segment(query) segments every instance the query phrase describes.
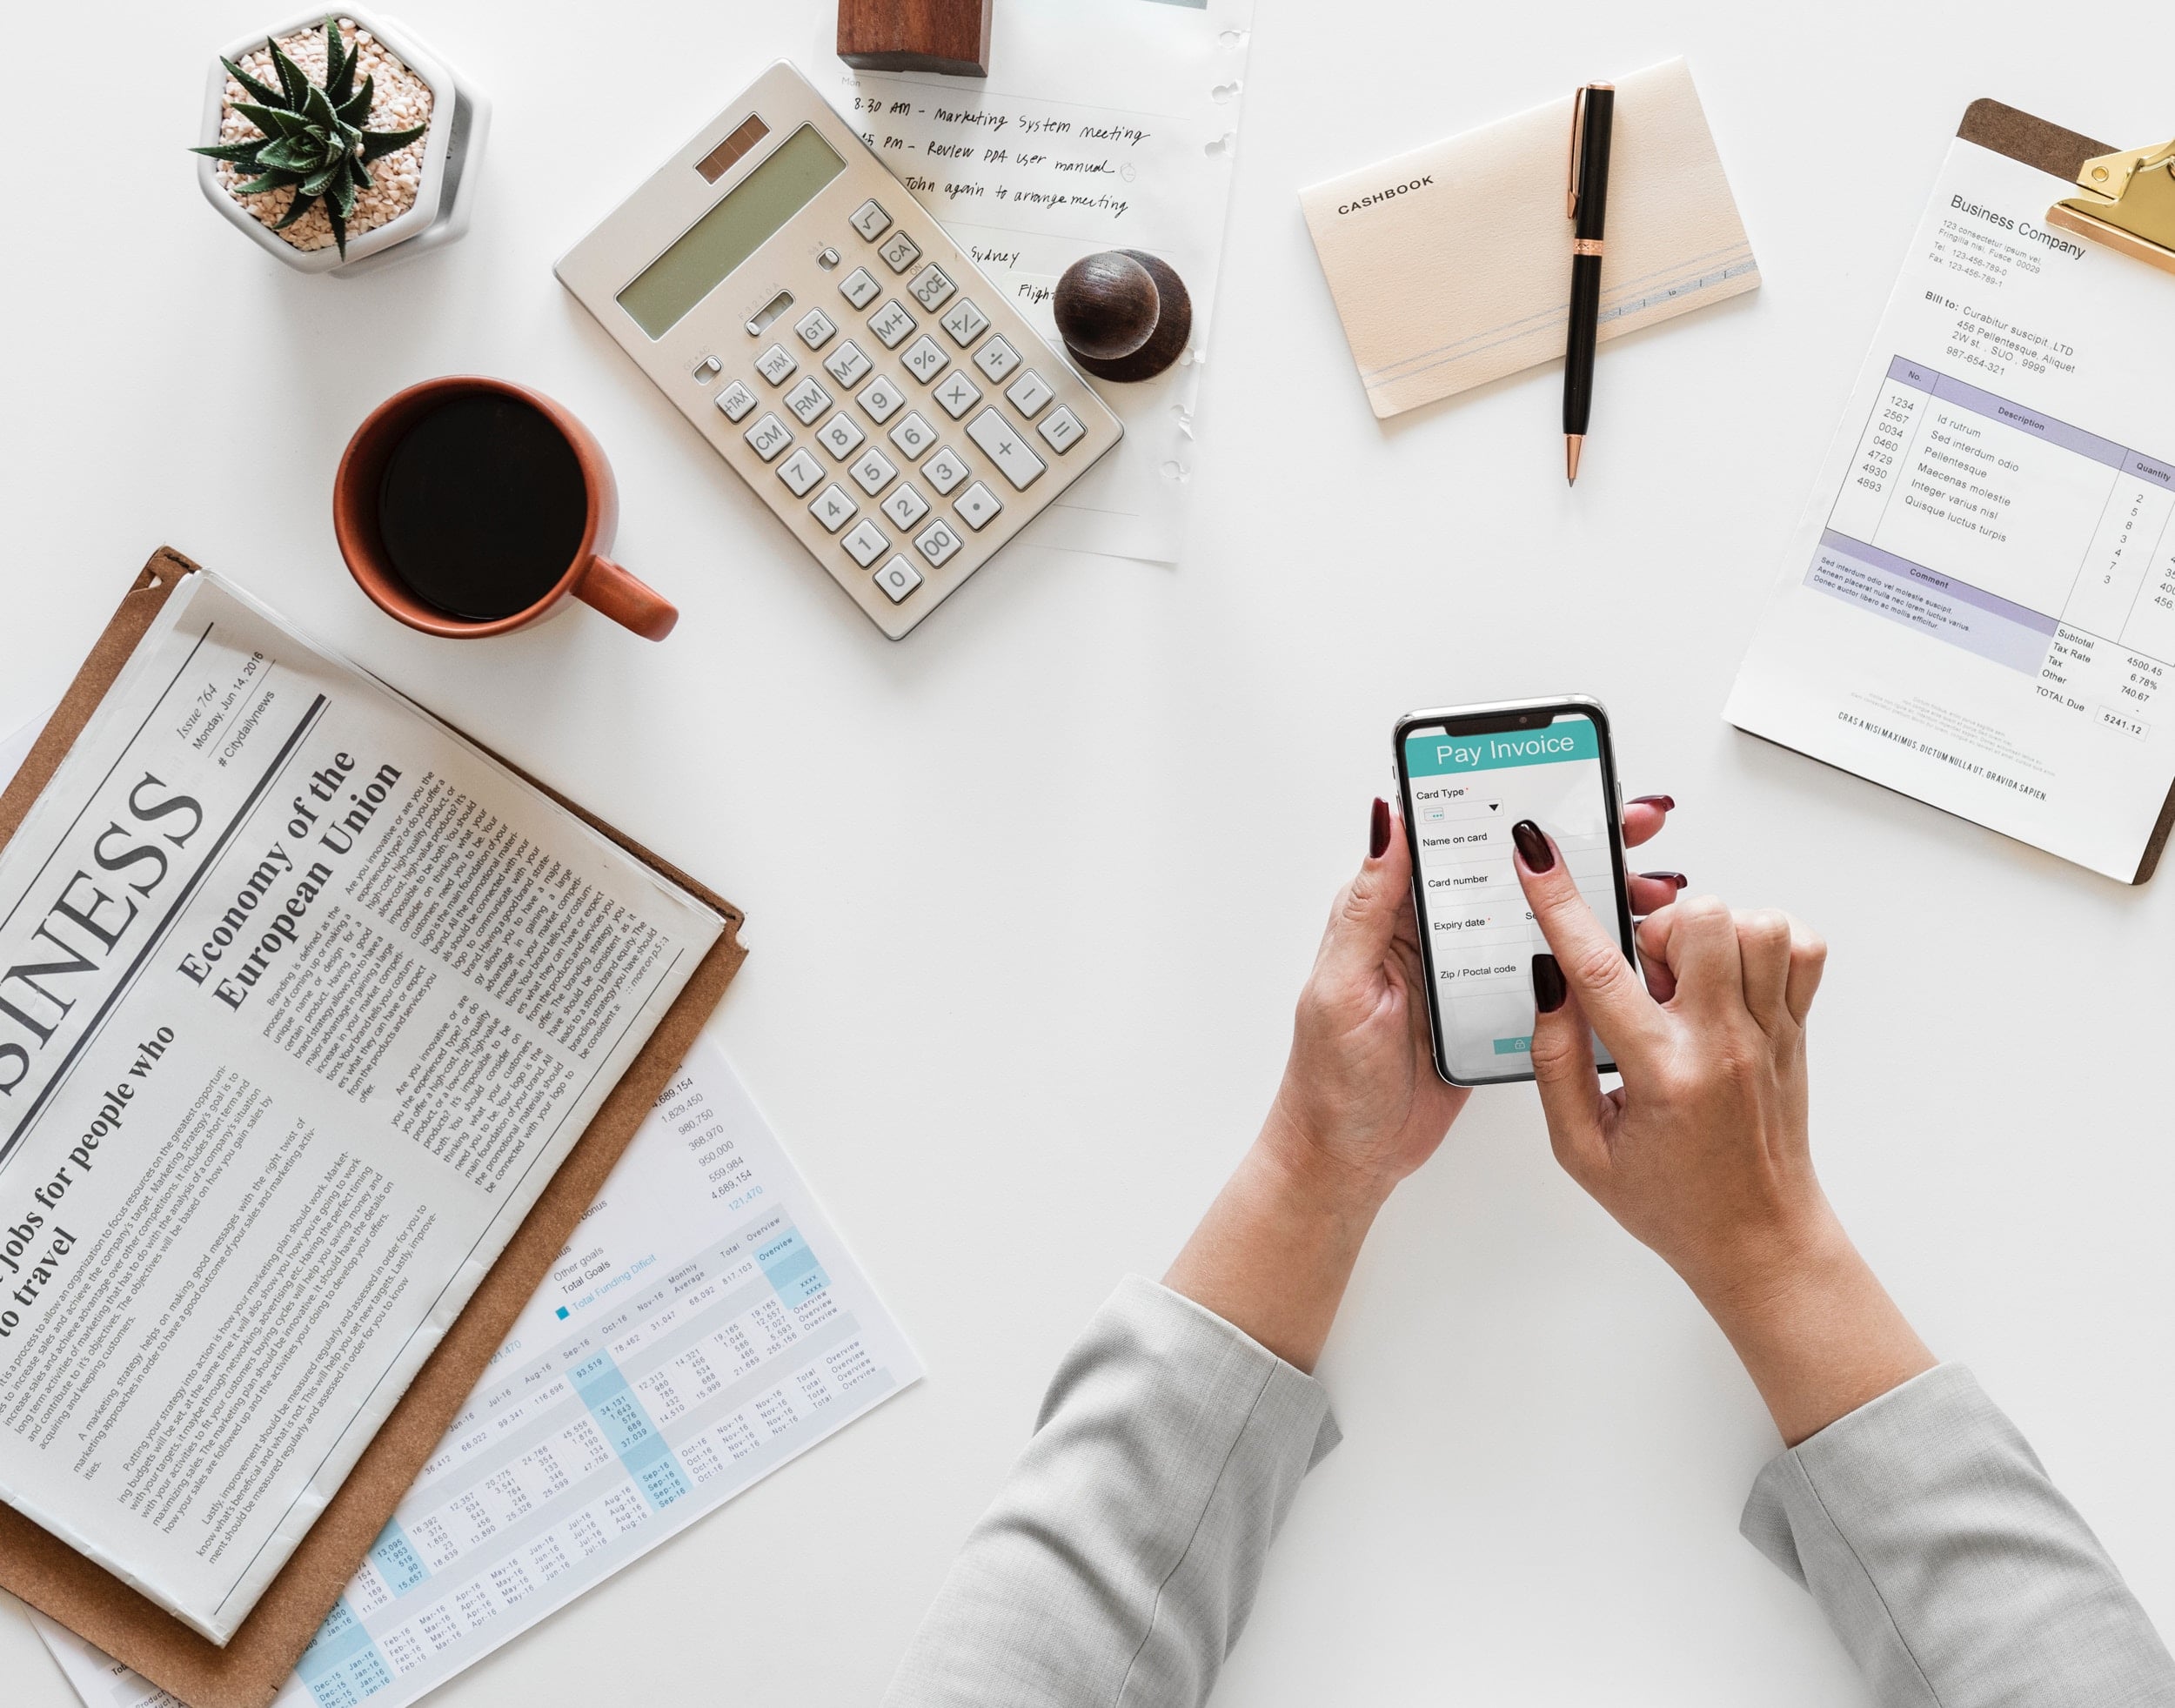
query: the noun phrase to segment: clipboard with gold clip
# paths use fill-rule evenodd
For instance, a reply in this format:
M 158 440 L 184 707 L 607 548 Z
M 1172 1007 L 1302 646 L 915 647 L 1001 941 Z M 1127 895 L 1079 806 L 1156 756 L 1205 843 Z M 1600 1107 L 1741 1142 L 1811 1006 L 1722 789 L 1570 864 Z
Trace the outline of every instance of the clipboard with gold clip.
M 2076 175 L 2081 195 L 2055 204 L 2047 213 L 2049 224 L 2091 239 L 2168 271 L 2175 272 L 2175 140 L 2154 146 L 2105 154 L 2085 161 Z

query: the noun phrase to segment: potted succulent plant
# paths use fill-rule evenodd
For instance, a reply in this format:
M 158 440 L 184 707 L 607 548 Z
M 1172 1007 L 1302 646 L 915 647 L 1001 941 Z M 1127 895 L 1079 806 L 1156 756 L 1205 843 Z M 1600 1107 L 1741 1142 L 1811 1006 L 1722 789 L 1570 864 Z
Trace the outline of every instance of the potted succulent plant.
M 300 271 L 347 272 L 449 242 L 465 232 L 488 110 L 479 95 L 438 58 L 383 17 L 348 7 L 331 16 L 314 13 L 236 44 L 220 57 L 208 77 L 203 143 L 197 147 L 199 184 L 212 204 L 267 251 Z

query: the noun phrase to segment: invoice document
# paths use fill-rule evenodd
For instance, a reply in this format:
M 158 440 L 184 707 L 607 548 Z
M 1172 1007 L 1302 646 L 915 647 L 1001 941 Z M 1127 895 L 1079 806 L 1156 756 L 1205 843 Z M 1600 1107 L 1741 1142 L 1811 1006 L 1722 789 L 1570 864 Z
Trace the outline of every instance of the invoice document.
M 2161 332 L 2175 311 L 2175 278 L 2136 260 L 2046 226 L 2045 210 L 2073 184 L 1961 137 L 1952 145 L 1725 711 L 1733 724 L 2110 876 L 2141 882 L 2162 840 L 2175 760 L 2175 350 Z
M 919 1378 L 918 1361 L 716 1046 L 704 1039 L 658 1102 L 568 1245 L 276 1700 L 273 1708 L 405 1708 Z M 174 1698 L 52 1621 L 33 1612 L 32 1620 L 89 1708 L 173 1708 Z

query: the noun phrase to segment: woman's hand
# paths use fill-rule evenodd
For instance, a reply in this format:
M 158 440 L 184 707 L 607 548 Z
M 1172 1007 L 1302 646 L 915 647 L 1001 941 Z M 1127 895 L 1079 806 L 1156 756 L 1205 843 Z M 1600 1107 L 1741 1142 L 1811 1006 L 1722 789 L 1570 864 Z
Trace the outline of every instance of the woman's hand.
M 1166 1284 L 1213 1309 L 1300 1368 L 1313 1368 L 1367 1229 L 1391 1189 L 1432 1155 L 1470 1093 L 1442 1083 L 1434 1067 L 1422 958 L 1410 888 L 1410 860 L 1402 825 L 1386 801 L 1375 800 L 1370 819 L 1369 858 L 1336 900 L 1296 1012 L 1293 1044 L 1282 1084 L 1261 1135 L 1166 1277 Z M 1644 843 L 1659 831 L 1673 802 L 1663 795 L 1632 801 L 1623 820 L 1626 845 Z M 1634 880 L 1634 905 L 1658 908 L 1683 886 L 1681 875 L 1657 872 Z
M 1351 1176 L 1355 1189 L 1380 1199 L 1431 1156 L 1470 1093 L 1445 1084 L 1435 1071 L 1425 990 L 1426 980 L 1412 898 L 1409 851 L 1401 818 L 1379 799 L 1374 804 L 1369 859 L 1336 899 L 1296 1013 L 1292 1051 L 1263 1141 L 1284 1146 L 1296 1161 Z M 1674 803 L 1668 795 L 1643 796 L 1628 805 L 1623 826 L 1626 847 L 1637 847 L 1659 834 Z M 1632 879 L 1634 908 L 1643 912 L 1663 907 L 1684 885 L 1683 875 L 1658 871 Z
M 1576 891 L 1562 856 L 1536 825 L 1515 827 L 1519 878 L 1553 954 L 1534 959 L 1537 1015 L 1531 1058 L 1556 1158 L 1625 1229 L 1676 1269 L 1731 1339 L 1790 1444 L 1935 1363 L 1849 1242 L 1819 1186 L 1810 1158 L 1805 1023 L 1825 963 L 1825 944 L 1780 912 L 1734 913 L 1712 897 L 1671 901 L 1636 928 L 1644 981 Z M 1623 1085 L 1602 1094 L 1589 1039 L 1596 1034 L 1616 1060 Z

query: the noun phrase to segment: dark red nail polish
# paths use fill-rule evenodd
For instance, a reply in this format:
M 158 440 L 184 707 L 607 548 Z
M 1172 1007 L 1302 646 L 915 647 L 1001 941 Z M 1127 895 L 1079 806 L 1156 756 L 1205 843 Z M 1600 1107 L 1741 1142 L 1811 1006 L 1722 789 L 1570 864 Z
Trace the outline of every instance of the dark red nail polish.
M 1646 879 L 1669 883 L 1680 892 L 1688 887 L 1688 878 L 1682 873 L 1662 871 L 1640 873 L 1640 876 Z
M 1536 1009 L 1541 1015 L 1553 1013 L 1562 1007 L 1566 998 L 1567 989 L 1565 980 L 1556 958 L 1549 953 L 1535 953 L 1531 963 L 1531 972 Z
M 1521 820 L 1513 826 L 1512 835 L 1518 852 L 1529 868 L 1536 874 L 1546 873 L 1554 867 L 1555 856 L 1544 834 L 1536 822 L 1529 820 Z
M 1676 805 L 1672 797 L 1665 794 L 1645 794 L 1633 798 L 1631 804 L 1643 804 L 1655 806 L 1666 812 L 1674 810 Z
M 1374 800 L 1371 811 L 1369 858 L 1373 859 L 1381 857 L 1388 847 L 1390 834 L 1390 814 L 1387 801 L 1378 797 Z

